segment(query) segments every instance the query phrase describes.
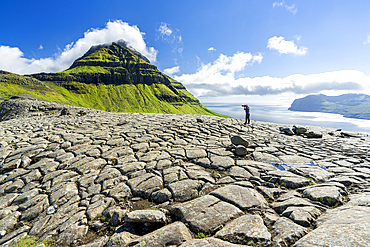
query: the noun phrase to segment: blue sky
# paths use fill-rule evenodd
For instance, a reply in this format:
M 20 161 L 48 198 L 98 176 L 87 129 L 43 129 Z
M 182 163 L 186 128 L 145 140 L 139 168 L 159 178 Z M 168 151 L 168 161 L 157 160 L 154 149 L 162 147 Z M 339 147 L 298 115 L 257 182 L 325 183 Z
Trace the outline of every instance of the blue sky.
M 41 72 L 55 72 L 68 68 L 74 60 L 84 54 L 91 45 L 125 39 L 129 44 L 149 58 L 158 68 L 181 82 L 198 98 L 211 98 L 215 101 L 229 100 L 235 97 L 251 97 L 255 95 L 267 95 L 271 99 L 285 96 L 295 98 L 299 95 L 315 93 L 337 94 L 351 92 L 364 92 L 370 94 L 370 1 L 366 0 L 343 1 L 266 0 L 262 1 L 253 0 L 225 1 L 212 0 L 192 1 L 148 1 L 144 0 L 132 1 L 113 0 L 105 1 L 26 1 L 0 1 L 0 69 L 22 74 Z

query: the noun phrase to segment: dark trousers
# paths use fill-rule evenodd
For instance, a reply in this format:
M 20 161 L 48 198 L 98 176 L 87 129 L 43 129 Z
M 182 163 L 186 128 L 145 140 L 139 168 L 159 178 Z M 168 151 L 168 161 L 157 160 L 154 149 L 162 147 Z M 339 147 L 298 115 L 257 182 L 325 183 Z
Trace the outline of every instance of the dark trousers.
M 246 114 L 245 124 L 250 124 L 250 114 Z

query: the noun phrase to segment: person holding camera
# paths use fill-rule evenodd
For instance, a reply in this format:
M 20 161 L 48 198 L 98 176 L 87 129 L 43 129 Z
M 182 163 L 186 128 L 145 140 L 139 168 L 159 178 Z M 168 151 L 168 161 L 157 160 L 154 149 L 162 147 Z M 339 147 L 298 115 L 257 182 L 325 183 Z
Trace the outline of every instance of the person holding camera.
M 250 124 L 250 109 L 248 105 L 249 104 L 246 104 L 241 106 L 244 107 L 244 108 L 246 115 L 245 123 L 243 124 Z

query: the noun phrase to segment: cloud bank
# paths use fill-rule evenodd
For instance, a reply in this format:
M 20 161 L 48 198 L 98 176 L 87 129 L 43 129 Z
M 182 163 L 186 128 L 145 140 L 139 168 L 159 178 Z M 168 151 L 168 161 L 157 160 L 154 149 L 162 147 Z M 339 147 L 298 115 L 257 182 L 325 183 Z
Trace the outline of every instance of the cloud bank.
M 280 37 L 274 36 L 268 40 L 267 48 L 269 48 L 271 50 L 276 50 L 280 53 L 278 54 L 285 54 L 302 55 L 306 55 L 308 51 L 308 49 L 306 47 L 302 46 L 298 48 L 293 41 L 286 41 L 283 36 L 282 38 L 280 35 Z M 299 36 L 298 41 L 300 38 Z
M 147 47 L 144 38 L 145 33 L 141 32 L 137 26 L 131 26 L 127 23 L 120 20 L 107 22 L 105 27 L 101 29 L 93 28 L 85 32 L 83 38 L 78 39 L 76 42 L 67 44 L 62 52 L 53 57 L 37 59 L 32 59 L 24 58 L 24 54 L 18 47 L 0 46 L 0 69 L 20 74 L 36 73 L 41 72 L 57 72 L 66 69 L 78 58 L 88 51 L 90 47 L 94 45 L 118 41 L 121 39 L 125 40 L 128 44 L 148 58 L 151 62 L 155 62 L 158 51 L 151 47 Z
M 370 93 L 370 84 L 369 86 L 370 77 L 359 71 L 353 70 L 345 70 L 313 74 L 308 75 L 298 74 L 291 75 L 283 78 L 267 76 L 257 77 L 242 77 L 238 78 L 236 73 L 243 71 L 245 67 L 262 61 L 262 54 L 254 56 L 249 53 L 239 52 L 229 57 L 222 54 L 215 62 L 201 65 L 197 72 L 193 74 L 182 74 L 173 78 L 184 84 L 191 93 L 198 97 L 215 97 L 245 95 L 276 95 L 286 93 L 300 94 L 323 93 L 334 95 L 339 92 Z

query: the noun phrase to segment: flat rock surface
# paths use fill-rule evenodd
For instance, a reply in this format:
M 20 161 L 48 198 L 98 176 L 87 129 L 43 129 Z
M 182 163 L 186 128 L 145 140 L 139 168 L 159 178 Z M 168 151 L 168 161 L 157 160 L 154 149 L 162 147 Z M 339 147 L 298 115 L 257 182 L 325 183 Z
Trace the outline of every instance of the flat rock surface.
M 244 215 L 226 224 L 225 227 L 216 233 L 215 236 L 216 237 L 232 242 L 232 243 L 245 244 L 251 243 L 251 241 L 256 244 L 259 243 L 266 244 L 270 244 L 271 240 L 271 235 L 268 231 L 267 227 L 265 226 L 262 218 L 258 215 Z
M 227 185 L 211 192 L 211 195 L 215 196 L 222 200 L 226 201 L 236 206 L 242 210 L 245 211 L 249 210 L 250 211 L 262 209 L 268 205 L 266 201 L 261 194 L 260 194 L 255 190 L 251 188 L 239 186 L 240 185 Z
M 361 133 L 345 134 L 333 129 L 308 126 L 298 126 L 318 134 L 316 139 L 296 134 L 288 135 L 278 130 L 293 126 L 253 121 L 250 125 L 244 126 L 242 120 L 209 116 L 189 115 L 126 113 L 111 113 L 44 102 L 26 100 L 14 105 L 20 108 L 5 116 L 8 120 L 0 122 L 0 245 L 10 246 L 25 236 L 32 235 L 39 241 L 52 238 L 55 246 L 238 246 L 262 244 L 266 246 L 325 246 L 366 246 L 370 244 L 370 210 L 370 136 Z M 27 107 L 54 110 L 31 112 Z M 60 115 L 63 108 L 67 108 L 72 115 Z
M 243 214 L 242 211 L 233 205 L 226 202 L 222 201 L 215 197 L 210 195 L 207 195 L 182 204 L 177 205 L 172 209 L 175 211 L 175 215 L 184 222 L 187 223 L 192 231 L 198 233 L 204 233 L 209 234 L 222 227 L 226 223 L 235 218 Z

